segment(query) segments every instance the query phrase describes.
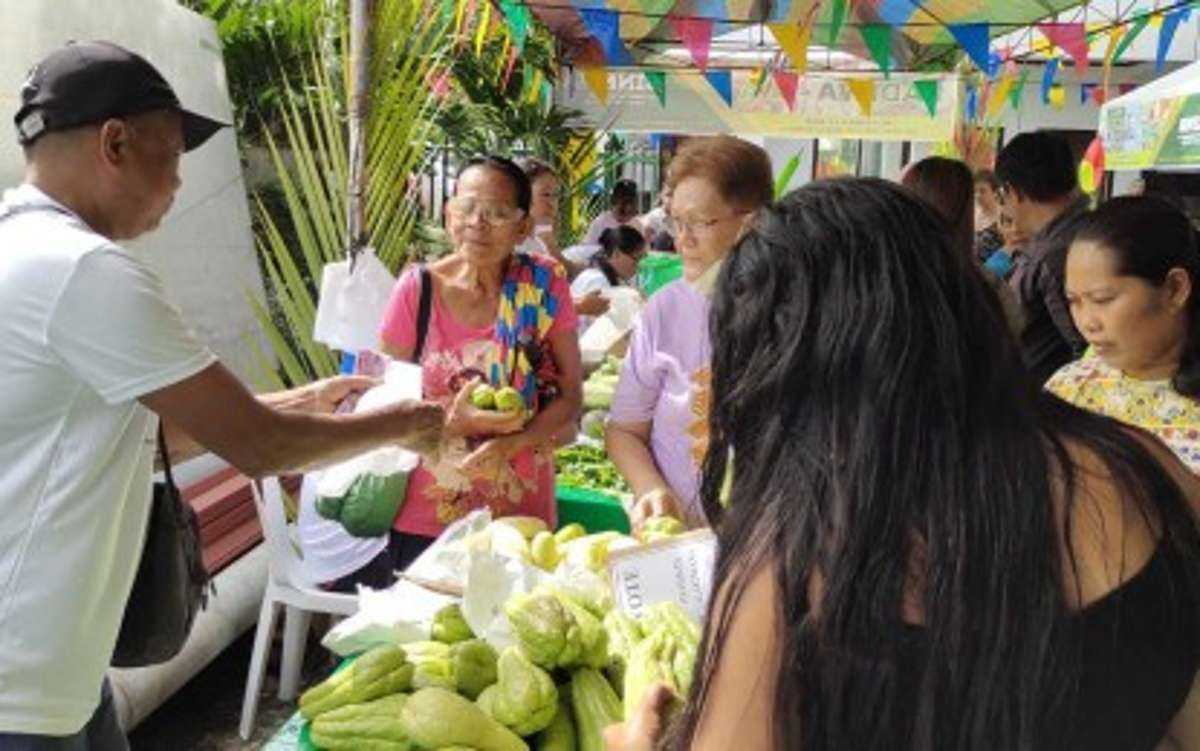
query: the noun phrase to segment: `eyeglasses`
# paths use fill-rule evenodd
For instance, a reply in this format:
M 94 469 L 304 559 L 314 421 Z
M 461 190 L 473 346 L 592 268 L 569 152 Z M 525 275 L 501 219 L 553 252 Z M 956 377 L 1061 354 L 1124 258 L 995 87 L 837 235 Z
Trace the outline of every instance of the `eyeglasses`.
M 504 204 L 482 201 L 467 197 L 455 197 L 446 202 L 446 209 L 458 219 L 470 219 L 477 215 L 488 225 L 499 225 L 511 223 L 518 221 L 524 216 L 525 212 L 519 208 Z
M 669 216 L 665 220 L 665 225 L 669 233 L 677 237 L 689 232 L 696 237 L 709 235 L 718 224 L 752 213 L 748 211 L 741 211 L 722 218 L 706 220 L 685 220 Z

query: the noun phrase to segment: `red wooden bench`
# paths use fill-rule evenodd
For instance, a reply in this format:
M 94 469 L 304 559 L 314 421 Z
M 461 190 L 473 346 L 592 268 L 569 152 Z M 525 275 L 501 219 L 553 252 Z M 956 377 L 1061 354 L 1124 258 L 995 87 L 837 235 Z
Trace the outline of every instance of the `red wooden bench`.
M 203 561 L 210 575 L 214 576 L 241 556 L 255 547 L 262 539 L 262 531 L 254 504 L 249 478 L 230 466 L 181 489 L 183 496 L 196 512 L 199 520 Z M 300 476 L 283 477 L 283 489 L 294 496 L 299 490 Z

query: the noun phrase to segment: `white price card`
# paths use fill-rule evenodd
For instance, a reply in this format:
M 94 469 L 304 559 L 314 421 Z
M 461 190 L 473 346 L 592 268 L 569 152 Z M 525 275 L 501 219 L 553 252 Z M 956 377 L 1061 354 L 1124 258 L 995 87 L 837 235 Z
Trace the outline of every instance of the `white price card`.
M 717 549 L 716 537 L 710 530 L 704 529 L 640 546 L 614 550 L 610 555 L 608 566 L 617 605 L 635 618 L 640 617 L 647 606 L 666 601 L 674 601 L 699 623 L 703 622 L 705 610 L 712 585 Z

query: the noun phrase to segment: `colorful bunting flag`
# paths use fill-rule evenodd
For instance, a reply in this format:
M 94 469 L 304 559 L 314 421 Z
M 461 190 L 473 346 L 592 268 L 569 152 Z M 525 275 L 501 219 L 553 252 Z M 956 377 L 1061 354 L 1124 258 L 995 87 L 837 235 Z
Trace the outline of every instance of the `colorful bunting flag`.
M 668 15 L 668 21 L 680 38 L 701 71 L 705 71 L 707 68 L 714 23 L 711 18 L 683 17 Z
M 1098 85 L 1094 83 L 1085 83 L 1080 83 L 1080 104 L 1086 104 L 1093 99 L 1093 91 Z
M 1167 52 L 1168 52 L 1179 25 L 1190 16 L 1191 7 L 1185 6 L 1166 15 L 1163 21 L 1158 43 L 1155 66 L 1156 73 L 1161 72 L 1165 64 Z
M 1118 85 L 1118 91 L 1119 95 L 1124 95 L 1132 91 L 1137 88 L 1137 83 L 1123 83 Z
M 858 104 L 863 116 L 868 117 L 871 115 L 875 96 L 875 81 L 871 78 L 850 78 L 845 81 L 851 93 Z
M 919 3 L 918 0 L 878 0 L 877 11 L 881 20 L 892 27 L 905 25 L 911 18 L 917 9 Z
M 1098 106 L 1102 106 L 1108 99 L 1106 86 L 1096 84 L 1091 90 L 1091 100 Z
M 789 111 L 794 111 L 796 95 L 799 77 L 796 73 L 789 71 L 775 70 L 772 75 L 775 82 L 784 100 L 788 107 Z
M 1105 76 L 1110 69 L 1113 63 L 1117 49 L 1128 30 L 1120 25 L 1107 30 L 1108 43 L 1104 58 Z
M 1054 109 L 1061 110 L 1065 106 L 1066 92 L 1062 84 L 1054 84 L 1051 88 L 1049 94 L 1049 102 Z
M 1089 48 L 1086 29 L 1084 23 L 1039 23 L 1038 28 L 1048 40 L 1071 56 L 1075 62 L 1077 74 L 1082 75 L 1086 72 L 1089 62 Z
M 704 76 L 725 102 L 728 106 L 732 107 L 732 78 L 730 70 L 718 71 L 706 72 Z
M 1046 63 L 1043 72 L 1041 87 L 1041 97 L 1043 104 L 1049 104 L 1050 100 L 1049 95 L 1052 87 L 1059 67 L 1060 61 L 1059 57 L 1052 57 Z
M 752 71 L 749 79 L 752 86 L 752 96 L 756 98 L 760 96 L 768 79 L 768 69 L 765 65 Z
M 811 24 L 798 25 L 791 23 L 772 23 L 767 25 L 770 31 L 791 62 L 794 70 L 800 74 L 805 73 L 807 68 L 807 53 L 811 36 Z
M 968 84 L 966 88 L 965 101 L 964 105 L 966 119 L 970 122 L 977 120 L 978 112 L 978 104 L 979 92 L 976 86 Z
M 519 52 L 523 52 L 531 22 L 531 16 L 530 9 L 525 5 L 514 0 L 502 0 L 501 9 L 509 27 L 513 42 Z
M 632 58 L 622 42 L 620 36 L 619 16 L 616 11 L 602 8 L 589 8 L 579 10 L 579 14 L 589 34 L 595 38 L 601 45 L 608 65 L 632 65 Z
M 1010 91 L 1013 85 L 1013 79 L 1010 73 L 1006 71 L 1001 77 L 995 86 L 991 90 L 987 100 L 986 116 L 991 120 L 998 116 L 1009 96 Z
M 873 58 L 886 77 L 890 79 L 892 39 L 892 27 L 887 24 L 863 24 L 859 28 L 863 40 Z
M 664 71 L 654 70 L 645 70 L 644 75 L 659 101 L 661 106 L 666 107 L 666 75 Z
M 832 47 L 836 46 L 838 40 L 841 34 L 842 29 L 849 15 L 849 0 L 833 0 L 831 12 L 828 42 L 827 46 Z
M 1128 48 L 1147 26 L 1150 20 L 1150 16 L 1146 15 L 1135 18 L 1118 45 L 1113 56 L 1113 63 L 1119 61 Z
M 1023 93 L 1029 77 L 1029 70 L 1023 70 L 1020 76 L 1012 86 L 1009 93 L 1009 100 L 1011 105 L 1014 110 L 1020 110 Z
M 586 66 L 581 68 L 583 77 L 589 88 L 595 97 L 599 100 L 602 105 L 607 105 L 608 97 L 608 82 L 607 69 L 602 66 Z
M 978 68 L 990 77 L 994 76 L 994 69 L 991 57 L 989 53 L 990 41 L 990 27 L 988 23 L 978 23 L 951 24 L 947 27 L 955 40 L 963 49 Z
M 925 105 L 930 117 L 936 117 L 940 91 L 940 82 L 936 79 L 931 79 L 927 80 L 918 80 L 914 81 L 913 85 Z

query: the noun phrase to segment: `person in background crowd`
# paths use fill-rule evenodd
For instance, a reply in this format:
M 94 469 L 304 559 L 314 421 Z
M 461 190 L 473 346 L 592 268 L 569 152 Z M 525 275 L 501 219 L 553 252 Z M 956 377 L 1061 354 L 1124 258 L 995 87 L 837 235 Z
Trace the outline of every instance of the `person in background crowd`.
M 561 183 L 553 169 L 544 162 L 533 158 L 525 158 L 517 161 L 530 181 L 532 188 L 532 195 L 529 216 L 533 224 L 533 231 L 516 247 L 516 253 L 537 253 L 553 258 L 563 265 L 569 278 L 573 279 L 586 267 L 575 263 L 564 256 L 556 238 L 556 229 L 559 213 L 559 201 L 561 194 Z M 592 317 L 602 315 L 608 310 L 609 302 L 600 293 L 588 293 L 574 297 L 577 314 Z
M 747 141 L 725 136 L 689 139 L 670 164 L 667 182 L 672 191 L 671 226 L 683 263 L 683 278 L 664 286 L 651 298 L 633 332 L 628 352 L 612 404 L 606 438 L 608 453 L 632 489 L 635 498 L 630 514 L 635 527 L 650 516 L 670 514 L 695 527 L 705 523 L 698 496 L 699 470 L 708 445 L 708 409 L 711 397 L 711 352 L 707 324 L 712 281 L 732 247 L 749 225 L 755 211 L 772 200 L 773 184 L 770 160 L 761 148 Z
M 204 144 L 223 124 L 185 110 L 166 80 L 145 58 L 107 42 L 85 42 L 57 48 L 32 69 L 19 94 L 15 122 L 26 165 L 25 181 L 0 199 L 0 349 L 5 363 L 0 418 L 0 709 L 0 750 L 117 751 L 128 748 L 105 677 L 141 557 L 152 502 L 152 476 L 158 433 L 175 463 L 208 449 L 252 477 L 319 467 L 388 443 L 428 453 L 457 425 L 436 405 L 411 402 L 356 415 L 321 414 L 372 384 L 368 378 L 337 378 L 278 393 L 255 396 L 191 333 L 144 253 L 116 245 L 156 230 L 180 188 L 180 157 Z
M 1002 247 L 993 253 L 985 262 L 983 266 L 985 270 L 1006 281 L 1010 280 L 1016 266 L 1024 262 L 1024 252 L 1029 240 L 1028 235 L 1018 229 L 1013 219 L 1011 210 L 1002 207 L 998 225 L 1003 241 Z
M 668 251 L 674 250 L 674 241 L 668 228 L 669 212 L 671 197 L 671 189 L 665 183 L 659 195 L 659 204 L 640 218 L 640 223 L 649 245 L 657 250 Z
M 1003 247 L 1003 239 L 999 229 L 1001 206 L 998 192 L 1001 186 L 992 170 L 978 170 L 974 176 L 974 224 L 975 228 L 974 245 L 975 257 L 981 265 L 996 251 Z
M 1059 367 L 1083 354 L 1085 342 L 1072 322 L 1063 292 L 1063 271 L 1067 250 L 1077 228 L 1088 213 L 1088 200 L 1077 192 L 1077 165 L 1068 144 L 1058 136 L 1044 132 L 1021 133 L 1003 148 L 997 159 L 996 172 L 1001 183 L 1005 208 L 1011 210 L 1016 229 L 1030 236 L 1024 260 L 1015 270 L 1011 282 L 1025 311 L 1026 323 L 1020 338 L 1024 357 L 1031 374 L 1038 385 L 1043 384 Z
M 1097 355 L 1067 364 L 1052 377 L 1045 387 L 1069 402 L 1146 430 L 1161 438 L 1192 471 L 1200 474 L 1200 305 L 1197 284 L 1200 280 L 1200 254 L 1190 222 L 1180 211 L 1164 201 L 1149 197 L 1120 197 L 1101 206 L 1080 228 L 1069 252 L 1066 269 L 1066 296 L 1076 324 Z
M 849 178 L 806 185 L 763 213 L 721 271 L 712 305 L 713 379 L 712 444 L 704 466 L 703 503 L 719 535 L 715 578 L 691 692 L 677 722 L 664 729 L 665 691 L 654 690 L 629 722 L 606 731 L 609 751 L 693 750 L 913 751 L 1023 749 L 1114 751 L 1200 748 L 1200 690 L 1194 690 L 1200 658 L 1199 482 L 1153 437 L 1030 388 L 1020 353 L 980 277 L 947 242 L 942 223 L 927 206 L 889 181 Z M 728 505 L 719 500 L 728 481 Z
M 459 173 L 453 198 L 447 203 L 449 235 L 455 251 L 426 267 L 408 270 L 397 282 L 380 328 L 384 351 L 395 358 L 412 362 L 416 344 L 419 304 L 423 283 L 432 284 L 431 310 L 421 358 L 424 398 L 447 404 L 469 392 L 472 379 L 484 379 L 493 387 L 511 386 L 520 391 L 528 414 L 470 410 L 470 439 L 447 446 L 436 460 L 425 460 L 409 477 L 406 498 L 393 527 L 390 570 L 404 570 L 448 525 L 476 508 L 488 507 L 497 515 L 535 515 L 555 527 L 554 465 L 550 450 L 560 431 L 574 424 L 581 404 L 582 370 L 575 313 L 565 270 L 550 257 L 515 252 L 516 245 L 530 233 L 531 185 L 523 170 L 505 157 L 487 156 L 470 159 Z
M 590 245 L 598 245 L 601 232 L 607 229 L 625 225 L 636 225 L 638 213 L 638 191 L 637 184 L 631 179 L 622 179 L 617 181 L 611 190 L 610 197 L 610 208 L 599 215 L 592 221 L 585 235 L 584 243 Z
M 962 161 L 937 156 L 925 158 L 908 166 L 901 177 L 901 183 L 930 205 L 947 224 L 951 245 L 973 264 L 976 260 L 975 203 L 974 198 L 978 195 L 977 186 L 968 167 Z M 1019 335 L 1023 324 L 1023 312 L 1014 292 L 1001 277 L 985 273 L 985 279 L 996 294 L 1013 335 Z
M 579 274 L 571 284 L 571 293 L 577 299 L 593 294 L 603 295 L 604 291 L 625 283 L 636 276 L 639 262 L 646 254 L 646 240 L 638 230 L 629 226 L 606 229 L 600 238 L 602 249 L 592 257 L 590 266 Z M 580 314 L 580 332 L 585 331 L 594 318 Z

